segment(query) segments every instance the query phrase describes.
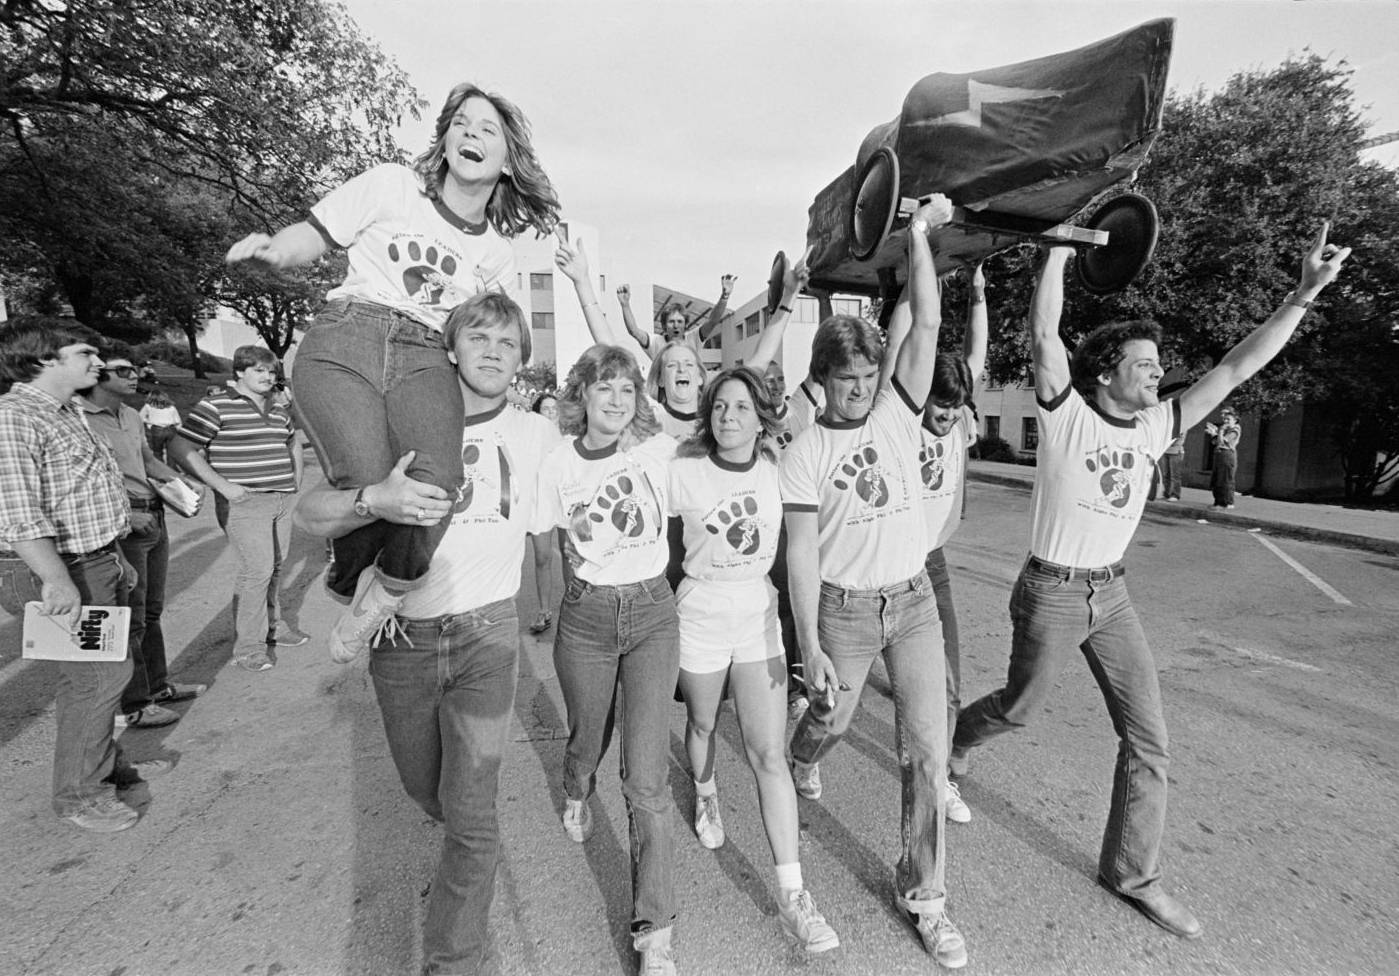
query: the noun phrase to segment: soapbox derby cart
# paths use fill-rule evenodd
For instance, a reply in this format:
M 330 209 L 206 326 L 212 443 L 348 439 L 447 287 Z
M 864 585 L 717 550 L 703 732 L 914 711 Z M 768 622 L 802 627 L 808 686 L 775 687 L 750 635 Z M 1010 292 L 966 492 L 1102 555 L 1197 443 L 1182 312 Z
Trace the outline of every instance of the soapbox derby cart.
M 934 73 L 917 82 L 905 98 L 900 116 L 869 131 L 852 166 L 819 192 L 809 210 L 809 290 L 890 296 L 897 293 L 904 272 L 908 220 L 922 201 L 939 192 L 953 203 L 953 220 L 930 234 L 939 273 L 974 264 L 999 251 L 1023 242 L 1067 242 L 1077 247 L 1079 276 L 1088 291 L 1099 294 L 1124 289 L 1150 261 L 1160 227 L 1155 208 L 1145 196 L 1119 191 L 1133 180 L 1159 133 L 1175 21 L 1160 18 L 1080 49 L 1020 63 L 964 74 Z M 779 297 L 787 259 L 779 251 L 769 284 Z M 1073 222 L 1108 194 L 1116 194 L 1081 223 Z

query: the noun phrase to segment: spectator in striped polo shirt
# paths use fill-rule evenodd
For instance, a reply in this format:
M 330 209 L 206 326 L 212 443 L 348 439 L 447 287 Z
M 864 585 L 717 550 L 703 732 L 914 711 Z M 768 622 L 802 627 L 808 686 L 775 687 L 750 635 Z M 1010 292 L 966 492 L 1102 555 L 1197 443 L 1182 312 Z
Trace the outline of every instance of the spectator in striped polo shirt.
M 307 636 L 278 626 L 278 574 L 290 541 L 292 505 L 303 475 L 303 460 L 288 408 L 274 401 L 273 392 L 277 377 L 277 358 L 267 349 L 250 345 L 236 348 L 233 359 L 234 384 L 207 396 L 191 409 L 168 446 L 178 463 L 214 489 L 217 519 L 238 554 L 240 566 L 235 585 L 236 611 L 233 662 L 242 669 L 259 673 L 273 667 L 267 645 L 298 646 L 307 642 Z

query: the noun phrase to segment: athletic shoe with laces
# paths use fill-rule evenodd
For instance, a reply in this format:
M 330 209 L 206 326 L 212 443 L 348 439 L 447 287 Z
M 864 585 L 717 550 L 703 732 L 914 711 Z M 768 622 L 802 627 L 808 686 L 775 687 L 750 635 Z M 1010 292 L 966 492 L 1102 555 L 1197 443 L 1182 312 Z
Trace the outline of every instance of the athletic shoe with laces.
M 124 713 L 118 712 L 115 717 L 114 724 L 116 728 L 152 728 L 165 726 L 177 722 L 181 717 L 179 713 L 156 704 L 150 704 L 132 711 Z
M 584 843 L 591 834 L 593 825 L 591 812 L 587 802 L 582 800 L 567 799 L 562 817 L 563 826 L 569 838 L 578 843 Z
M 913 923 L 921 939 L 926 952 L 942 967 L 950 969 L 962 968 L 967 964 L 968 958 L 964 938 L 944 912 L 933 915 L 912 913 L 905 909 L 905 913 Z
M 133 826 L 139 818 L 137 811 L 118 800 L 114 795 L 107 794 L 88 801 L 82 808 L 62 818 L 83 829 L 98 832 L 117 832 Z
M 946 819 L 958 823 L 968 823 L 973 818 L 970 809 L 960 795 L 960 791 L 956 782 L 949 779 L 947 785 Z
M 695 808 L 694 828 L 701 845 L 710 850 L 718 849 L 725 843 L 725 834 L 716 793 L 706 796 L 697 796 Z
M 267 643 L 279 647 L 293 648 L 302 646 L 308 643 L 310 639 L 308 634 L 289 628 L 269 632 Z
M 152 696 L 152 701 L 157 704 L 166 704 L 190 700 L 199 696 L 208 690 L 208 684 L 198 683 L 179 684 L 168 681 L 161 689 Z
M 803 797 L 813 800 L 818 800 L 822 794 L 822 786 L 819 768 L 819 763 L 806 764 L 794 759 L 791 762 L 791 770 L 796 792 Z
M 363 570 L 359 578 L 351 605 L 335 624 L 330 635 L 329 646 L 332 659 L 338 663 L 349 663 L 374 644 L 384 630 L 388 631 L 389 638 L 396 640 L 393 631 L 397 628 L 396 615 L 403 602 L 404 596 L 389 593 L 379 580 L 375 568 L 371 566 Z
M 837 948 L 840 944 L 838 936 L 815 907 L 813 899 L 809 892 L 803 889 L 789 893 L 780 892 L 777 900 L 780 920 L 786 932 L 798 941 L 807 952 L 818 953 Z
M 670 945 L 657 945 L 640 950 L 641 960 L 639 970 L 639 976 L 676 976 L 676 969 Z

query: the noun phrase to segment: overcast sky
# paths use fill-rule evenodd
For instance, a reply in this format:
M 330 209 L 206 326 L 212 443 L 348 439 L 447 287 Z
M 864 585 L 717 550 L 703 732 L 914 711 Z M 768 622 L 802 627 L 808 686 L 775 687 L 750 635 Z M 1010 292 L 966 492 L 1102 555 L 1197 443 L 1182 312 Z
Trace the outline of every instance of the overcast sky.
M 1310 2 L 1211 0 L 1196 3 L 1096 2 L 792 2 L 788 0 L 603 2 L 599 0 L 485 2 L 454 0 L 343 0 L 357 22 L 405 71 L 431 106 L 422 121 L 405 124 L 399 140 L 415 154 L 430 137 L 431 120 L 452 84 L 468 79 L 508 97 L 526 112 L 534 126 L 536 148 L 560 195 L 566 216 L 598 227 L 609 281 L 650 280 L 712 299 L 722 272 L 737 273 L 741 300 L 757 293 L 777 248 L 799 253 L 805 236 L 806 211 L 815 193 L 849 165 L 868 129 L 897 115 L 906 91 L 922 76 L 937 71 L 966 72 L 1073 49 L 1162 15 L 1178 19 L 1169 85 L 1174 89 L 1217 88 L 1236 71 L 1272 67 L 1305 49 L 1350 63 L 1356 93 L 1374 134 L 1399 130 L 1399 5 L 1389 0 Z M 1392 164 L 1399 162 L 1398 142 L 1374 154 Z

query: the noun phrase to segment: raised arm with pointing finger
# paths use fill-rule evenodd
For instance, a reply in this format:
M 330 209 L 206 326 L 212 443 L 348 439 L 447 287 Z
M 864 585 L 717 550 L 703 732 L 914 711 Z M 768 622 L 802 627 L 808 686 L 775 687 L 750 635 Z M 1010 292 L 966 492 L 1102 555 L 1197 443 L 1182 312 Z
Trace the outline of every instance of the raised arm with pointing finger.
M 1186 430 L 1205 418 L 1236 388 L 1254 375 L 1278 355 L 1292 336 L 1308 308 L 1321 292 L 1336 279 L 1352 248 L 1327 244 L 1330 224 L 1327 220 L 1322 225 L 1308 252 L 1303 257 L 1299 283 L 1269 318 L 1230 350 L 1217 365 L 1180 396 L 1181 429 Z

